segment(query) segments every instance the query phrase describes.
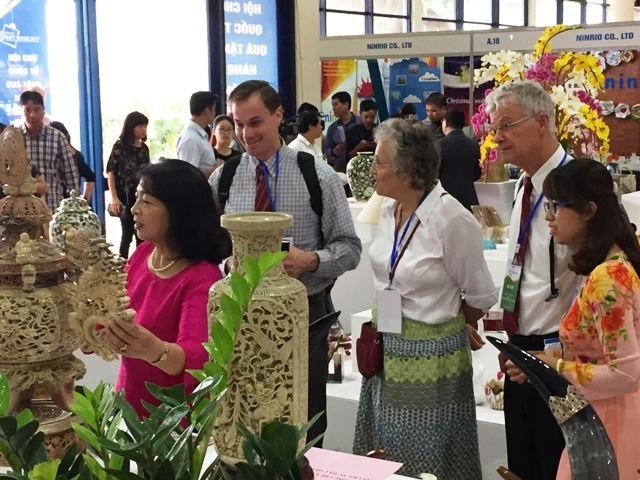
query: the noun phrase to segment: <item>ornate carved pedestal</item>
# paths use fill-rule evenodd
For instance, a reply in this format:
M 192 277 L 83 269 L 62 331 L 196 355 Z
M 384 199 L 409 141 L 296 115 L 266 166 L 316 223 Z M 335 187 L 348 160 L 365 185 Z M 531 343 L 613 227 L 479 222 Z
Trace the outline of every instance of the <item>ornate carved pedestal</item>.
M 70 424 L 73 417 L 66 409 L 72 400 L 73 384 L 85 374 L 85 366 L 72 352 L 82 346 L 103 356 L 114 358 L 115 354 L 106 348 L 102 332 L 94 327 L 114 317 L 133 318 L 133 311 L 127 310 L 128 302 L 124 289 L 123 261 L 116 259 L 103 239 L 91 239 L 85 228 L 73 229 L 74 235 L 67 235 L 65 246 L 83 260 L 83 265 L 73 262 L 54 245 L 42 237 L 43 228 L 51 219 L 51 213 L 42 199 L 34 196 L 35 180 L 29 175 L 30 165 L 24 149 L 22 132 L 9 126 L 0 137 L 0 178 L 7 196 L 0 200 L 0 372 L 5 375 L 11 388 L 10 413 L 30 407 L 45 434 L 47 448 L 53 456 L 61 456 L 74 437 Z
M 308 306 L 306 290 L 302 283 L 286 274 L 283 267 L 279 266 L 271 271 L 263 283 L 257 289 L 249 305 L 239 332 L 229 374 L 229 385 L 226 394 L 222 398 L 214 432 L 214 442 L 219 453 L 228 464 L 243 459 L 242 438 L 236 429 L 236 422 L 243 422 L 250 430 L 257 431 L 265 424 L 275 419 L 302 426 L 307 420 L 308 340 Z M 292 224 L 292 216 L 280 213 L 252 213 L 222 215 L 221 223 L 232 234 L 234 267 L 242 273 L 243 257 L 248 254 L 257 257 L 263 251 L 279 251 L 283 232 Z M 219 307 L 219 298 L 222 293 L 230 291 L 228 278 L 214 284 L 209 295 L 209 318 L 213 319 Z

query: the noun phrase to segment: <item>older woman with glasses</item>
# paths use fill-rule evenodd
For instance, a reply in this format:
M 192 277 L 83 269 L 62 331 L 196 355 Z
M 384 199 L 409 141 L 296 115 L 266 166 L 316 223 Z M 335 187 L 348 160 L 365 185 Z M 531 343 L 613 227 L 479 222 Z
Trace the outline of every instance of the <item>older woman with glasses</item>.
M 603 422 L 615 450 L 621 480 L 638 478 L 638 448 L 635 442 L 640 426 L 640 278 L 640 247 L 626 213 L 617 201 L 610 174 L 601 163 L 585 158 L 574 160 L 550 172 L 543 185 L 545 215 L 551 235 L 558 244 L 568 246 L 572 255 L 568 266 L 584 279 L 560 326 L 560 337 L 563 348 L 561 358 L 546 353 L 534 352 L 542 359 L 573 383 L 592 405 Z M 561 456 L 557 479 L 568 479 L 572 478 L 566 449 Z M 526 378 L 511 362 L 507 362 L 507 373 L 515 382 L 524 382 Z
M 481 228 L 469 211 L 443 189 L 437 179 L 440 159 L 427 124 L 392 118 L 382 123 L 375 131 L 376 151 L 371 171 L 376 180 L 376 193 L 388 197 L 383 204 L 378 234 L 369 251 L 375 278 L 377 326 L 383 337 L 384 355 L 383 371 L 362 382 L 354 445 L 354 453 L 363 454 L 375 449 L 384 449 L 384 458 L 404 463 L 400 473 L 416 477 L 423 472 L 433 473 L 441 480 L 469 480 L 481 478 L 473 389 L 470 347 L 478 348 L 483 344 L 472 326 L 482 314 L 497 302 L 498 294 L 483 257 Z

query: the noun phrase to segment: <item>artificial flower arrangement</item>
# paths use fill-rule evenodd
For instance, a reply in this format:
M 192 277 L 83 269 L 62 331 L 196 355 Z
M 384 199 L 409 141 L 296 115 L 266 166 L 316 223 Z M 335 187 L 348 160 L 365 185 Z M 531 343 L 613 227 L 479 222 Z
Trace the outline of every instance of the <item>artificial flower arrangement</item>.
M 603 67 L 599 56 L 592 53 L 570 52 L 551 53 L 551 40 L 558 34 L 566 30 L 582 28 L 578 26 L 557 25 L 547 28 L 538 40 L 530 54 L 504 50 L 481 57 L 482 67 L 474 70 L 474 81 L 476 86 L 491 80 L 496 87 L 516 80 L 526 79 L 539 82 L 550 95 L 555 105 L 555 121 L 557 138 L 566 147 L 578 154 L 605 161 L 609 152 L 609 128 L 602 118 L 602 110 L 597 99 L 597 94 L 604 89 Z M 496 145 L 484 104 L 481 104 L 472 118 L 472 126 L 475 134 L 482 139 L 481 150 L 481 162 L 484 168 L 497 158 Z
M 504 405 L 504 398 L 503 400 L 504 392 L 504 373 L 500 371 L 497 374 L 497 378 L 494 378 L 487 382 L 485 386 L 485 393 L 488 402 L 491 408 L 498 410 L 502 410 Z

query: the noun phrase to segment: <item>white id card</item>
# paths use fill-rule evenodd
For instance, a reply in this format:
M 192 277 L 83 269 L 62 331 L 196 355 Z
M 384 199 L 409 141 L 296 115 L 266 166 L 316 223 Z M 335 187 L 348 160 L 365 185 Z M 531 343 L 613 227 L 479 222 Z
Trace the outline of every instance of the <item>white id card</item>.
M 376 294 L 377 308 L 377 327 L 379 332 L 394 333 L 401 333 L 402 321 L 401 296 L 400 291 L 389 289 L 377 290 Z

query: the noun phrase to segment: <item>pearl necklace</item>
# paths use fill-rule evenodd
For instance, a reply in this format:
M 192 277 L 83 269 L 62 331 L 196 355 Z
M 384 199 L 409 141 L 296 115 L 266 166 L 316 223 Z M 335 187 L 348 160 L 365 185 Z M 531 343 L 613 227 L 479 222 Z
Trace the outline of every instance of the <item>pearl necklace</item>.
M 152 252 L 147 259 L 147 263 L 149 270 L 156 274 L 162 273 L 168 270 L 175 265 L 175 263 L 182 257 L 176 257 L 168 262 L 165 266 L 161 267 L 154 267 L 154 263 L 157 250 L 155 246 Z

